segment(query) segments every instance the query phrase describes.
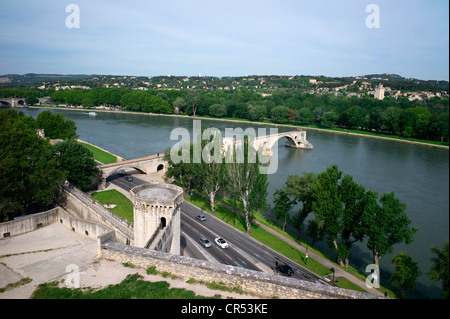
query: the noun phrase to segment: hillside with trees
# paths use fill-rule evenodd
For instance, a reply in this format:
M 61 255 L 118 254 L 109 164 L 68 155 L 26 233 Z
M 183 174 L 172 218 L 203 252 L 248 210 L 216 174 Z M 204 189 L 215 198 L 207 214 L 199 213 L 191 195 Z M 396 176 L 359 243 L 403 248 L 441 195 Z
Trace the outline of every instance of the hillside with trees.
M 405 78 L 394 74 L 376 74 L 355 77 L 335 78 L 320 76 L 289 76 L 201 77 L 163 76 L 153 77 L 115 76 L 102 76 L 98 75 L 76 80 L 46 82 L 42 85 L 16 86 L 3 84 L 0 88 L 0 97 L 25 97 L 28 104 L 36 104 L 39 97 L 50 96 L 52 105 L 99 108 L 166 114 L 183 114 L 193 116 L 207 116 L 219 118 L 229 118 L 325 128 L 338 128 L 442 142 L 447 145 L 449 140 L 449 100 L 448 91 L 449 85 L 447 81 L 426 81 Z M 374 98 L 374 92 L 381 83 L 386 91 L 383 99 Z

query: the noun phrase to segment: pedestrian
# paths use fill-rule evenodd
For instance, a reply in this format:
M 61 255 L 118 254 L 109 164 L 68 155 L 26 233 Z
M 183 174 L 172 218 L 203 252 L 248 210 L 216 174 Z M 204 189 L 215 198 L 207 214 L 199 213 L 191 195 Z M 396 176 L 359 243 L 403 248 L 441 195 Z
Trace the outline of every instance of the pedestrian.
M 305 256 L 305 265 L 307 265 L 308 255 L 308 251 L 306 251 Z

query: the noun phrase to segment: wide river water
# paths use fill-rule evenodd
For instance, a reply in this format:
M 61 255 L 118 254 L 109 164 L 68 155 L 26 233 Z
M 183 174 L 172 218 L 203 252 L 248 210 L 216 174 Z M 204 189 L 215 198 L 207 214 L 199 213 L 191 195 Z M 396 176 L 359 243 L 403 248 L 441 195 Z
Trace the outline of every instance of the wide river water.
M 412 222 L 411 225 L 419 229 L 412 244 L 395 246 L 393 253 L 383 256 L 380 263 L 381 282 L 386 284 L 393 271 L 391 260 L 400 251 L 408 252 L 419 265 L 422 274 L 417 281 L 416 289 L 411 296 L 421 298 L 440 298 L 440 283 L 431 282 L 427 273 L 432 268 L 430 247 L 435 246 L 441 248 L 449 236 L 449 151 L 429 147 L 397 142 L 310 130 L 307 134 L 307 140 L 314 145 L 314 150 L 307 150 L 285 147 L 285 137 L 274 146 L 278 152 L 278 170 L 269 176 L 269 193 L 268 202 L 273 208 L 272 195 L 276 189 L 282 187 L 288 176 L 305 172 L 319 173 L 332 164 L 337 164 L 340 170 L 353 176 L 354 180 L 365 187 L 381 194 L 394 192 L 396 197 L 407 205 L 407 213 Z M 53 112 L 62 114 L 75 121 L 80 139 L 87 141 L 128 159 L 137 158 L 164 152 L 165 149 L 175 144 L 177 140 L 170 140 L 170 134 L 173 129 L 179 127 L 188 129 L 192 137 L 193 120 L 189 118 L 121 113 L 98 112 L 98 116 L 89 116 L 87 111 L 55 109 Z M 372 256 L 364 242 L 354 244 L 350 264 L 364 272 L 367 265 L 372 263 Z M 213 126 L 224 132 L 225 128 L 265 128 L 268 135 L 272 126 L 256 125 L 247 123 L 209 120 L 201 120 L 202 126 Z M 24 113 L 35 117 L 43 109 L 24 109 Z M 289 131 L 293 128 L 278 127 L 279 132 Z M 316 245 L 326 250 L 326 242 L 321 242 Z

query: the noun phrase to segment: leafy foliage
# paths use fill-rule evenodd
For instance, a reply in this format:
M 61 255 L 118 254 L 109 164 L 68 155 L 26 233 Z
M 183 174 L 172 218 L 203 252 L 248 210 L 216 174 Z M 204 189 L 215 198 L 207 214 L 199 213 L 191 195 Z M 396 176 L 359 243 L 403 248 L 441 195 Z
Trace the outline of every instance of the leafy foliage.
M 10 217 L 27 213 L 31 211 L 33 205 L 40 203 L 46 205 L 51 203 L 60 182 L 65 179 L 65 175 L 59 168 L 58 160 L 53 156 L 53 149 L 48 140 L 43 139 L 38 136 L 35 129 L 33 117 L 24 116 L 23 112 L 19 113 L 14 110 L 4 110 L 0 112 L 0 152 L 2 155 L 0 158 L 0 210 Z
M 434 247 L 431 248 L 432 253 L 435 255 L 431 260 L 433 264 L 432 269 L 428 273 L 432 281 L 442 281 L 442 296 L 445 300 L 449 298 L 449 241 L 447 240 L 441 249 Z
M 89 188 L 91 183 L 91 177 L 93 177 L 97 174 L 98 170 L 91 151 L 81 144 L 73 140 L 68 140 L 57 143 L 54 148 L 57 157 L 61 168 L 67 173 L 67 180 L 78 188 L 85 189 Z
M 400 252 L 397 256 L 392 259 L 395 270 L 391 277 L 393 284 L 402 288 L 402 296 L 405 297 L 405 291 L 406 289 L 410 290 L 414 288 L 416 280 L 421 274 L 418 265 L 412 258 L 410 255 L 404 252 Z

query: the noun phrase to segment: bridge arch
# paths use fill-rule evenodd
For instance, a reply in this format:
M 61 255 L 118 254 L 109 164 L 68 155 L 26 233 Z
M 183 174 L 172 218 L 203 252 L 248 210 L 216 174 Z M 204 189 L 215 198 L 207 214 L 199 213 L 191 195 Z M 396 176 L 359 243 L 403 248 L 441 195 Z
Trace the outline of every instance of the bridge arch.
M 106 179 L 116 172 L 127 167 L 136 169 L 137 170 L 144 174 L 149 174 L 159 172 L 161 171 L 164 172 L 168 164 L 164 157 L 158 154 L 136 159 L 113 163 L 100 165 L 98 167 L 101 174 L 99 178 L 100 184 L 100 189 L 106 188 L 107 183 Z
M 146 174 L 146 171 L 139 167 L 135 165 L 123 165 L 121 166 L 117 166 L 112 169 L 107 171 L 108 172 L 104 174 L 103 177 L 105 180 L 109 177 L 115 173 L 116 173 L 120 170 L 126 168 L 133 168 L 144 174 Z
M 4 100 L 0 100 L 0 106 L 3 107 L 11 107 L 11 103 L 8 102 Z
M 308 149 L 312 149 L 313 145 L 308 141 L 306 139 L 306 131 L 297 130 L 297 131 L 284 132 L 282 133 L 256 137 L 253 142 L 253 148 L 257 150 L 263 148 L 270 154 L 272 148 L 277 141 L 285 137 L 287 140 L 286 146 L 297 148 Z M 224 138 L 224 150 L 232 147 L 233 143 L 237 146 L 242 144 L 242 140 L 235 141 L 233 138 Z

